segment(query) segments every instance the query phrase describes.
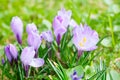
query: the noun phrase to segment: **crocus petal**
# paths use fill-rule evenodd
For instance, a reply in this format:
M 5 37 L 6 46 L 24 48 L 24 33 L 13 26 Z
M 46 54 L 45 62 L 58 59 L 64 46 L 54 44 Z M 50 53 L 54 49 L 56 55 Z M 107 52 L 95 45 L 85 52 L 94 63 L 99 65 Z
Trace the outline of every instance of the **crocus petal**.
M 12 57 L 9 50 L 9 45 L 7 45 L 6 47 L 5 45 L 4 51 L 7 57 L 7 58 L 9 61 L 10 63 L 12 61 Z
M 53 40 L 52 32 L 50 31 L 45 31 L 44 33 L 43 31 L 41 35 L 43 39 L 49 42 L 52 42 Z
M 27 38 L 28 44 L 28 45 L 34 47 L 35 50 L 39 50 L 38 49 L 41 43 L 41 41 L 40 37 L 38 33 L 30 32 L 32 33 L 28 34 L 28 40 Z
M 54 32 L 54 33 L 56 37 L 56 39 L 59 34 L 62 39 L 62 37 L 67 30 L 66 28 L 62 27 L 61 28 L 57 28 Z
M 17 59 L 18 53 L 16 47 L 12 44 L 10 44 L 4 47 L 6 48 L 4 49 L 7 57 L 10 62 L 11 62 L 13 58 L 14 60 Z
M 22 37 L 23 29 L 23 25 L 22 20 L 18 17 L 16 16 L 12 18 L 11 25 L 12 30 L 15 35 L 17 40 L 19 44 L 22 44 Z
M 35 56 L 35 52 L 33 47 L 26 47 L 22 50 L 21 57 L 20 58 L 23 64 L 25 65 L 29 65 L 34 57 Z
M 38 67 L 43 66 L 44 62 L 44 60 L 40 58 L 33 58 L 31 63 L 29 65 L 34 67 Z
M 9 50 L 10 48 L 10 52 L 13 58 L 16 59 L 17 59 L 18 53 L 16 47 L 14 45 L 10 44 L 9 46 L 10 46 Z
M 67 28 L 70 22 L 71 17 L 72 13 L 70 10 L 66 11 L 65 8 L 63 8 L 59 11 L 58 12 L 58 16 L 60 16 L 62 20 L 62 25 Z
M 26 30 L 29 35 L 32 31 L 38 33 L 38 31 L 36 25 L 33 23 L 29 24 L 27 24 Z

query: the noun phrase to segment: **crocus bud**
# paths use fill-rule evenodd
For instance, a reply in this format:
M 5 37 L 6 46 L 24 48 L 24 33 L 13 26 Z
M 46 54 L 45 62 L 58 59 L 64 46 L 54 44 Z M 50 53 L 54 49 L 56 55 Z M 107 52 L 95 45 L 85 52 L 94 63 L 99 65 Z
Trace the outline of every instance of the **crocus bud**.
M 37 51 L 41 43 L 41 41 L 40 37 L 38 33 L 30 32 L 32 33 L 28 34 L 28 40 L 27 38 L 28 44 L 28 45 L 33 47 L 35 51 Z
M 22 62 L 24 65 L 25 66 L 29 65 L 35 67 L 39 67 L 43 65 L 44 64 L 44 60 L 40 58 L 34 58 L 35 54 L 34 48 L 32 47 L 26 47 L 22 50 L 21 57 L 20 58 Z
M 71 11 L 66 11 L 64 8 L 62 9 L 59 11 L 58 10 L 58 15 L 54 18 L 53 23 L 54 35 L 55 33 L 56 38 L 57 38 L 59 35 L 60 41 L 63 35 L 67 30 L 67 28 L 70 22 L 71 16 Z M 57 39 L 56 39 L 56 40 L 57 40 Z
M 53 40 L 52 32 L 50 31 L 44 31 L 46 32 L 42 32 L 40 36 L 42 36 L 42 37 L 45 41 L 52 42 Z
M 18 55 L 18 54 L 17 50 L 15 46 L 11 44 L 10 44 L 6 46 L 5 46 L 4 50 L 9 61 L 10 63 L 12 60 L 16 60 Z
M 82 25 L 75 27 L 73 31 L 73 42 L 77 49 L 83 51 L 91 51 L 97 48 L 96 44 L 98 43 L 99 39 L 97 32 L 93 30 L 89 27 L 86 25 L 82 26 Z
M 36 25 L 33 23 L 29 24 L 27 24 L 26 30 L 29 35 L 31 32 L 39 33 L 38 32 Z
M 16 16 L 12 18 L 11 25 L 12 30 L 15 35 L 17 40 L 19 44 L 22 44 L 22 37 L 23 29 L 23 25 L 22 20 L 18 17 Z

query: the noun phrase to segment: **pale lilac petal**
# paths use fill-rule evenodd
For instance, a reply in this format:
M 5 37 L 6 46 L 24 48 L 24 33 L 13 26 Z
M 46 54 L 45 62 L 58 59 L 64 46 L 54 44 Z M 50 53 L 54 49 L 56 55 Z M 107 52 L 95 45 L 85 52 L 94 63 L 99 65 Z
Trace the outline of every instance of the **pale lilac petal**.
M 41 41 L 40 37 L 38 33 L 30 32 L 32 33 L 28 34 L 28 40 L 27 38 L 28 44 L 28 45 L 34 47 L 35 50 L 39 50 L 38 49 L 41 43 Z
M 13 58 L 14 60 L 17 59 L 18 54 L 17 50 L 15 46 L 11 44 L 10 44 L 6 46 L 5 46 L 4 50 L 9 61 L 11 62 L 12 60 Z
M 78 36 L 76 36 L 74 35 L 72 40 L 73 40 L 74 45 L 76 46 L 79 51 L 80 49 L 80 48 Z
M 52 42 L 53 40 L 52 32 L 50 31 L 44 31 L 46 32 L 42 32 L 40 36 L 45 40 L 49 42 Z
M 26 30 L 29 35 L 32 31 L 38 33 L 38 31 L 36 25 L 33 23 L 29 23 L 31 24 L 27 24 Z
M 22 50 L 21 57 L 20 58 L 23 64 L 25 65 L 29 65 L 34 57 L 35 56 L 35 52 L 33 47 L 26 47 Z
M 7 58 L 9 61 L 10 63 L 12 61 L 12 57 L 9 50 L 9 45 L 7 45 L 6 47 L 5 45 L 4 51 L 7 57 Z
M 56 38 L 58 35 L 59 33 L 62 39 L 63 34 L 67 31 L 67 29 L 63 27 L 59 28 L 58 28 L 54 31 Z
M 52 23 L 53 27 L 54 31 L 55 30 L 63 25 L 60 23 L 62 23 L 62 19 L 61 16 L 56 16 L 53 21 L 53 25 Z
M 34 67 L 38 67 L 43 66 L 44 62 L 44 60 L 40 58 L 33 58 L 30 64 L 29 65 Z
M 23 23 L 21 19 L 18 17 L 16 16 L 12 18 L 11 25 L 12 30 L 15 35 L 17 40 L 18 40 L 18 43 L 22 44 L 22 39 L 23 27 Z
M 18 53 L 16 47 L 14 45 L 10 44 L 9 46 L 10 46 L 9 50 L 10 48 L 10 52 L 13 58 L 16 59 L 17 59 Z

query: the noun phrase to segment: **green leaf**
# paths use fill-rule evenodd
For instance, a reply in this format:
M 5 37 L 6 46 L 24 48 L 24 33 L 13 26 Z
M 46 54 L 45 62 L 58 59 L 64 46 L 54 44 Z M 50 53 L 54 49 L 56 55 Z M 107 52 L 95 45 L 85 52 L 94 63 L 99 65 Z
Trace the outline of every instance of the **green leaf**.
M 111 37 L 108 37 L 104 38 L 101 42 L 102 45 L 106 47 L 112 47 L 112 38 Z
M 120 73 L 116 72 L 118 71 L 112 70 L 110 72 L 112 79 L 112 80 L 116 80 L 120 79 Z M 111 79 L 109 77 L 111 76 L 107 77 L 107 80 Z

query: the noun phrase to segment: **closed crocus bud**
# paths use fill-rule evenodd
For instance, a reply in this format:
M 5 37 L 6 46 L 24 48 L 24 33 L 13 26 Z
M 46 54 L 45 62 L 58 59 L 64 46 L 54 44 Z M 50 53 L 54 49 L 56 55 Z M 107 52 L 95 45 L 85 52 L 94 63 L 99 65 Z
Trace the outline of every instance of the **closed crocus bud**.
M 29 24 L 27 24 L 26 30 L 29 35 L 31 32 L 39 33 L 38 32 L 36 25 L 33 23 Z
M 41 39 L 38 33 L 30 32 L 32 33 L 28 34 L 28 40 L 27 38 L 28 45 L 33 47 L 35 51 L 38 51 L 38 49 L 41 43 Z
M 56 40 L 60 41 L 63 35 L 67 30 L 67 28 L 70 22 L 72 12 L 71 14 L 71 11 L 66 11 L 63 7 L 59 12 L 58 10 L 58 15 L 54 18 L 53 23 L 53 27 L 55 36 L 56 36 Z M 58 37 L 59 35 L 60 40 L 57 39 Z M 59 43 L 58 42 L 58 44 L 59 44 Z
M 44 31 L 46 32 L 42 32 L 40 36 L 42 36 L 42 37 L 45 41 L 52 42 L 53 40 L 52 32 L 50 31 Z
M 97 48 L 96 44 L 98 43 L 99 39 L 97 32 L 93 30 L 89 27 L 86 25 L 82 26 L 82 25 L 75 27 L 73 31 L 73 42 L 78 50 L 85 51 L 91 51 Z
M 17 60 L 18 53 L 16 47 L 14 45 L 10 44 L 6 46 L 5 46 L 4 50 L 9 61 L 11 62 L 13 60 Z
M 44 62 L 45 61 L 41 58 L 34 58 L 35 54 L 34 48 L 32 47 L 26 47 L 22 50 L 21 57 L 20 58 L 22 62 L 24 65 L 25 66 L 30 65 L 28 66 L 37 67 L 43 66 Z
M 23 25 L 22 20 L 18 17 L 16 16 L 12 18 L 11 25 L 12 30 L 15 35 L 17 40 L 19 44 L 22 44 L 22 37 L 23 29 Z

